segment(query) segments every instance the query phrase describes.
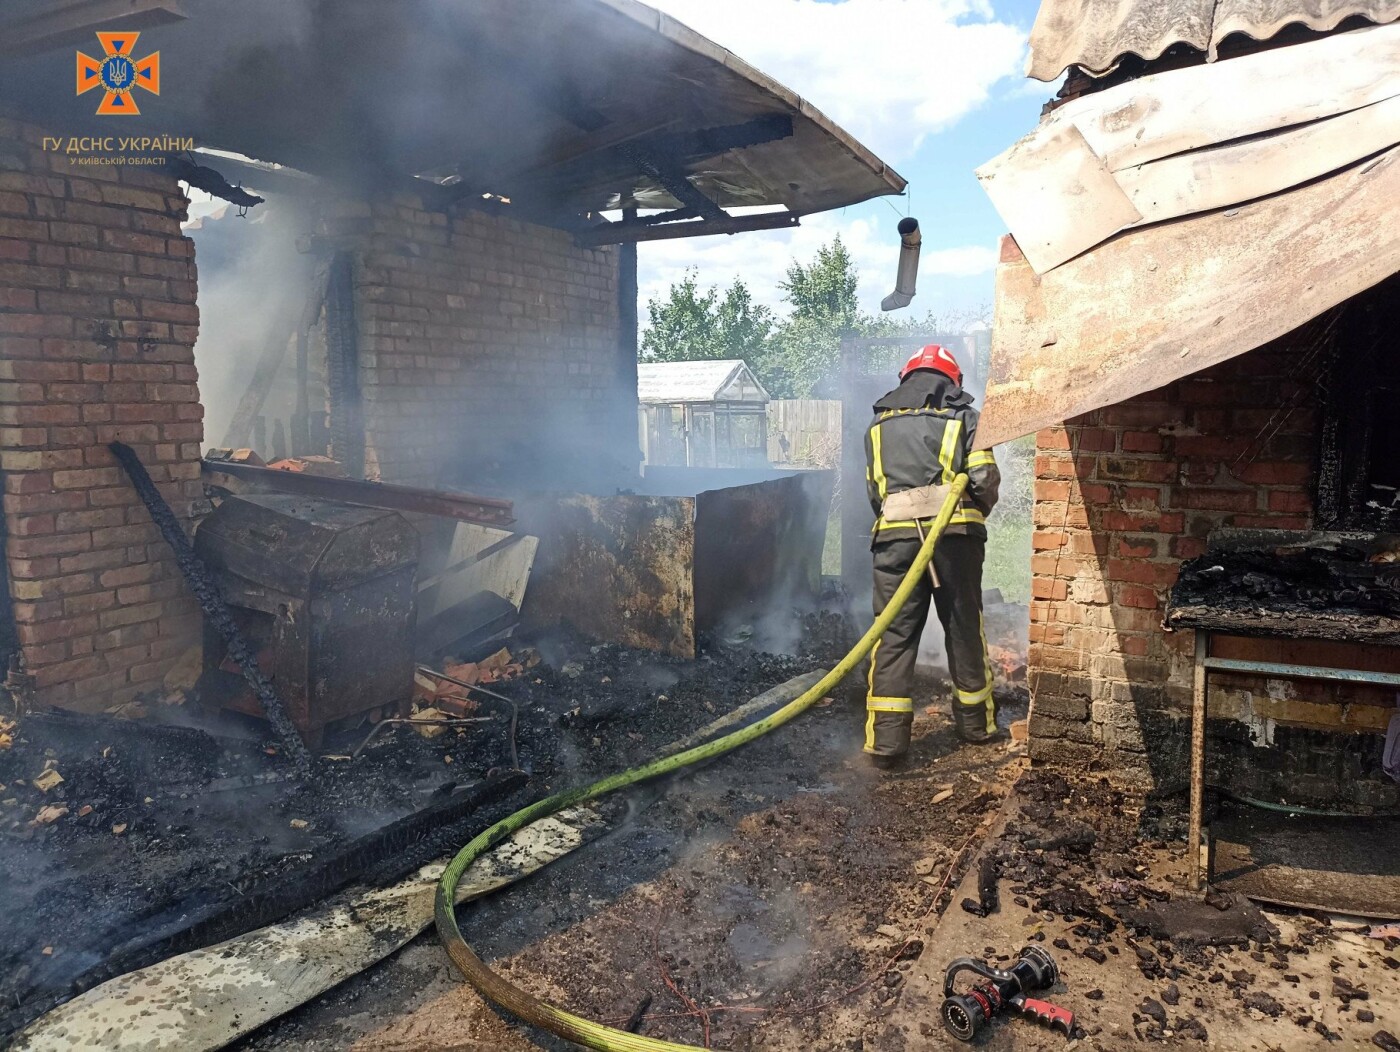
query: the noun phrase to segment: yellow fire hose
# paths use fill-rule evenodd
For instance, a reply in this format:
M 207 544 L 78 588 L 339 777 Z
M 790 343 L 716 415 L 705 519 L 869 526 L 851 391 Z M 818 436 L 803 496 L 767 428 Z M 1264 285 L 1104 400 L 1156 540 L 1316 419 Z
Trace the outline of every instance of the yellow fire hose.
M 858 643 L 829 673 L 802 695 L 774 713 L 722 738 L 611 776 L 584 787 L 567 790 L 530 805 L 486 829 L 459 851 L 448 865 L 438 885 L 435 901 L 435 924 L 443 945 L 468 982 L 485 998 L 528 1023 L 586 1047 L 607 1052 L 693 1052 L 697 1047 L 648 1038 L 596 1023 L 546 1003 L 494 973 L 468 946 L 458 926 L 454 904 L 457 885 L 473 862 L 515 832 L 537 820 L 636 783 L 670 773 L 702 761 L 714 759 L 779 728 L 810 708 L 864 660 L 912 593 L 932 559 L 936 543 L 948 525 L 969 479 L 962 473 L 955 480 L 914 561 L 890 601 Z

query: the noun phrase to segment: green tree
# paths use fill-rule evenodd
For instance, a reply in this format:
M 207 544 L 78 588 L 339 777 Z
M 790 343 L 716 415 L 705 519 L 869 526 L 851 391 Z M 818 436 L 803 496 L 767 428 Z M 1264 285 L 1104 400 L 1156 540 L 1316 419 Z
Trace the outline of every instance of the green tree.
M 750 291 L 742 280 L 737 280 L 721 295 L 718 289 L 712 288 L 702 294 L 699 290 L 696 269 L 689 268 L 679 282 L 672 284 L 665 300 L 651 299 L 647 303 L 648 325 L 641 342 L 641 360 L 651 362 L 665 362 L 738 358 L 753 362 L 763 359 L 774 324 L 771 309 L 754 302 Z
M 841 340 L 846 333 L 862 334 L 871 328 L 874 321 L 860 312 L 857 299 L 858 273 L 847 249 L 838 234 L 831 243 L 820 247 L 815 258 L 806 264 L 794 260 L 780 286 L 791 312 L 778 326 L 771 342 L 771 349 L 760 377 L 776 397 L 804 398 L 828 392 L 838 373 Z

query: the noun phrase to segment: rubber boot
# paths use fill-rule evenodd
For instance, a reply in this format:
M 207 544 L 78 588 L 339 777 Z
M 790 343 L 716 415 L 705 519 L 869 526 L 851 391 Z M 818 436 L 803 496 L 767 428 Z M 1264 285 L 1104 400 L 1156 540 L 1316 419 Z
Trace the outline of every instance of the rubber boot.
M 959 737 L 963 742 L 977 744 L 993 741 L 999 737 L 995 721 L 995 703 L 989 698 L 987 701 L 971 704 L 964 704 L 954 700 L 953 705 L 954 722 Z

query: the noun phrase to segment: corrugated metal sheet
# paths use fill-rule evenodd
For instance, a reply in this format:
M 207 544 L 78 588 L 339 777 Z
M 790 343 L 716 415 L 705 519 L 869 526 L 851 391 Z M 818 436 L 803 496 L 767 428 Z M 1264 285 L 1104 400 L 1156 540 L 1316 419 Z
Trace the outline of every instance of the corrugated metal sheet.
M 1400 270 L 1400 151 L 1400 147 L 1297 189 L 1234 208 L 1129 231 L 1043 275 L 1037 275 L 1008 238 L 998 273 L 992 371 L 978 434 L 979 444 L 999 444 L 1098 408 L 1150 391 L 1280 337 Z
M 646 363 L 638 365 L 638 396 L 641 403 L 670 404 L 724 400 L 767 402 L 770 397 L 743 360 L 699 360 L 682 362 Z M 730 391 L 741 383 L 746 390 L 747 397 L 739 398 L 737 389 Z
M 1382 25 L 1400 18 L 1400 0 L 1043 0 L 1031 36 L 1027 75 L 1046 82 L 1054 81 L 1072 64 L 1097 74 L 1109 72 L 1126 54 L 1152 60 L 1176 43 L 1182 43 L 1213 55 L 1221 41 L 1236 32 L 1267 41 L 1288 25 L 1299 24 L 1318 31 L 1334 30 L 1344 19 L 1358 16 Z

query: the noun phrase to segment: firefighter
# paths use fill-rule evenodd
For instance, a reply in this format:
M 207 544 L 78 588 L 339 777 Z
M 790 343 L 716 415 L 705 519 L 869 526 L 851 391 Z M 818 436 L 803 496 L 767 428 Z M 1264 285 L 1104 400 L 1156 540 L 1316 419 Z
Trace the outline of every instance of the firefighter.
M 897 765 L 908 750 L 913 716 L 913 678 L 918 649 L 932 603 L 943 629 L 948 666 L 954 689 L 953 712 L 958 735 L 966 742 L 986 742 L 997 736 L 993 681 L 982 619 L 982 573 L 987 535 L 985 520 L 997 502 L 1000 473 L 990 450 L 976 450 L 975 435 L 979 415 L 962 386 L 962 371 L 950 350 L 932 344 L 913 356 L 900 371 L 901 384 L 874 404 L 875 417 L 866 434 L 867 489 L 876 520 L 873 531 L 874 609 L 878 616 L 901 583 L 942 500 L 936 487 L 948 485 L 958 473 L 967 472 L 970 481 L 944 535 L 937 544 L 931 574 L 926 574 L 871 653 L 864 751 L 883 769 Z

